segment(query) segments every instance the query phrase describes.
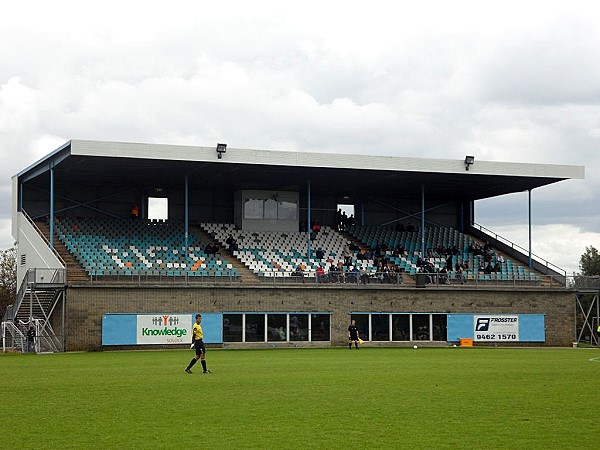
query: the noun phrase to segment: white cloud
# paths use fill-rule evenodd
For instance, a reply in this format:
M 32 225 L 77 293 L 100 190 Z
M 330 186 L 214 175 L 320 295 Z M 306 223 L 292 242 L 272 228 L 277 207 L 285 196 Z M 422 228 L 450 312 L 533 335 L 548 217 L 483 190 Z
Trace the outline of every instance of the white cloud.
M 585 232 L 576 226 L 567 224 L 551 224 L 532 227 L 532 253 L 566 270 L 567 274 L 571 275 L 575 272 L 579 272 L 579 260 L 588 245 L 600 249 L 600 232 Z M 528 227 L 526 223 L 503 226 L 497 226 L 493 229 L 497 234 L 505 238 L 527 250 L 529 245 L 528 232 Z

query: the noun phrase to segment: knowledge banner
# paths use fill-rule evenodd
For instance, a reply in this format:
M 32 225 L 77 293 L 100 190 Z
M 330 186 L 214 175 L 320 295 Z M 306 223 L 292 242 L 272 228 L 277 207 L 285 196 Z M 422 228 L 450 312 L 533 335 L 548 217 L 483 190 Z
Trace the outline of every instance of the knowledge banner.
M 137 344 L 179 344 L 191 342 L 190 332 L 192 325 L 192 315 L 188 314 L 175 315 L 169 314 L 152 314 L 150 315 L 137 315 Z

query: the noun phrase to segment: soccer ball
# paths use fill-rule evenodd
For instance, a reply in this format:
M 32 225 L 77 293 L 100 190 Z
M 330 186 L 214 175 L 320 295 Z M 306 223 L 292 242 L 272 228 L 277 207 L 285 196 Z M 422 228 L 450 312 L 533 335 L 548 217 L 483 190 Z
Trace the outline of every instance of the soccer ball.
M 413 348 L 416 349 L 418 348 L 417 345 L 414 345 Z

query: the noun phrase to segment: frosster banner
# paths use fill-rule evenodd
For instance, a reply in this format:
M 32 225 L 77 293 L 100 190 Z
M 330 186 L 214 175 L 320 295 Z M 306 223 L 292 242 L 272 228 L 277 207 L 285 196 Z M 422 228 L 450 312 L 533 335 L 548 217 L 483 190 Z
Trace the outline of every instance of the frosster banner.
M 447 340 L 452 343 L 462 338 L 471 338 L 475 342 L 545 342 L 545 316 L 541 314 L 447 314 Z
M 191 343 L 191 329 L 194 322 L 196 313 L 184 314 L 161 313 L 149 314 L 116 314 L 104 314 L 102 322 L 102 345 L 178 345 Z M 202 313 L 203 320 L 202 325 L 205 343 L 222 343 L 222 314 L 208 313 Z

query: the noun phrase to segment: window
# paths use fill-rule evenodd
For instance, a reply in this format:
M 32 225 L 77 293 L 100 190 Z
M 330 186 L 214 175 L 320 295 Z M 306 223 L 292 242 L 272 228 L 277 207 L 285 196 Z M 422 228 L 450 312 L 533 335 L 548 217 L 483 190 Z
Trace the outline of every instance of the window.
M 311 341 L 330 341 L 330 314 L 311 314 Z
M 278 217 L 278 205 L 276 200 L 274 199 L 269 199 L 264 201 L 264 219 L 277 219 Z
M 297 216 L 297 205 L 295 202 L 287 201 L 279 201 L 278 204 L 278 220 L 296 220 Z
M 223 314 L 223 342 L 242 342 L 242 330 L 243 332 L 242 323 L 242 314 Z
M 148 197 L 148 219 L 153 220 L 168 220 L 168 198 L 164 198 Z
M 433 314 L 432 320 L 433 328 L 433 341 L 447 341 L 447 314 Z
M 296 220 L 298 207 L 297 202 L 286 200 L 280 201 L 275 197 L 267 199 L 245 198 L 244 201 L 244 219 L 259 219 L 278 220 Z
M 392 341 L 410 341 L 410 314 L 392 314 Z
M 290 341 L 308 341 L 308 314 L 290 314 L 289 323 L 289 337 Z
M 246 342 L 265 342 L 265 318 L 264 314 L 246 314 L 245 318 L 246 320 L 245 334 L 245 338 Z
M 389 314 L 372 314 L 371 317 L 372 334 L 371 339 L 373 341 L 389 341 Z
M 355 320 L 359 333 L 359 337 L 364 340 L 369 340 L 369 314 L 351 314 L 351 320 Z
M 268 314 L 267 319 L 268 326 L 267 329 L 267 339 L 269 342 L 276 341 L 287 341 L 287 314 Z
M 263 200 L 259 199 L 255 199 L 247 198 L 244 203 L 244 219 L 263 219 L 264 209 L 264 204 Z
M 416 340 L 429 341 L 430 339 L 430 328 L 429 324 L 430 314 L 412 314 L 413 330 L 413 340 L 418 341 Z

